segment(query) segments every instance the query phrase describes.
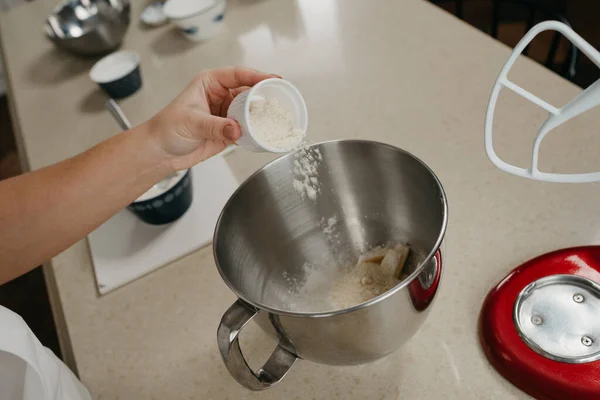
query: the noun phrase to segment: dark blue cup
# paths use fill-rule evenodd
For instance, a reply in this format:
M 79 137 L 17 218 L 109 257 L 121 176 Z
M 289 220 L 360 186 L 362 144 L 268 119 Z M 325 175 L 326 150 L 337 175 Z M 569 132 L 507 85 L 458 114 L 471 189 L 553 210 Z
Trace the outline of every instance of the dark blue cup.
M 92 68 L 90 72 L 90 78 L 95 82 L 113 99 L 121 99 L 129 96 L 135 93 L 142 87 L 142 83 L 140 67 L 140 58 L 138 54 L 132 51 L 124 50 L 112 53 L 98 61 Z
M 192 204 L 193 196 L 191 169 L 180 173 L 176 177 L 165 180 L 154 187 L 126 208 L 132 212 L 143 221 L 149 224 L 156 225 L 171 223 L 182 217 Z M 161 189 L 160 186 L 164 182 L 168 185 Z

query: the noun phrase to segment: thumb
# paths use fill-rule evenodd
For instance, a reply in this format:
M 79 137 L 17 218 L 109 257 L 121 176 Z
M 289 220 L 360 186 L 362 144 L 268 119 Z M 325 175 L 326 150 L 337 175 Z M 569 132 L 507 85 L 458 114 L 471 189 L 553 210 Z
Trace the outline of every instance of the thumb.
M 197 137 L 200 138 L 215 141 L 233 142 L 239 139 L 241 135 L 241 129 L 236 121 L 232 119 L 219 117 L 203 112 L 197 122 Z

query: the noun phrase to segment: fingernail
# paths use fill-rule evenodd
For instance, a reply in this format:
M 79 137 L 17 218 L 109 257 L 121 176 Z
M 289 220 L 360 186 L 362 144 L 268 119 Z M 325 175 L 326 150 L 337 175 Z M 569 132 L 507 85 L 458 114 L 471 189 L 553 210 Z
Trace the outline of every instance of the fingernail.
M 232 125 L 227 125 L 224 130 L 224 137 L 229 140 L 234 141 L 238 139 L 239 137 L 236 127 Z

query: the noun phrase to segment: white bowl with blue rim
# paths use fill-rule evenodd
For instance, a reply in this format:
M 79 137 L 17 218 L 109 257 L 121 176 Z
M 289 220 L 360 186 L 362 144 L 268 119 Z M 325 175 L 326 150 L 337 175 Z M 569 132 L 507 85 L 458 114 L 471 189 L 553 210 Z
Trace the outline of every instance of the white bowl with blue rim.
M 222 31 L 223 25 L 223 21 L 227 0 L 168 0 L 163 7 L 163 12 L 170 21 L 175 24 L 183 35 L 190 40 L 195 41 L 202 41 L 207 40 L 217 35 Z

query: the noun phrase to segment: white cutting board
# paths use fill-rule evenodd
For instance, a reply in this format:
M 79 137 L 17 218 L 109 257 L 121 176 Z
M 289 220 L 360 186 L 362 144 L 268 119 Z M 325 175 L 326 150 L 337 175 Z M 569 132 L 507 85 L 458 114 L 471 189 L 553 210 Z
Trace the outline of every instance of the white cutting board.
M 192 168 L 193 201 L 189 210 L 178 220 L 170 224 L 154 226 L 144 223 L 127 210 L 123 210 L 88 235 L 88 239 L 99 293 L 102 295 L 137 279 L 169 263 L 211 243 L 216 222 L 225 203 L 237 188 L 238 183 L 222 155 L 211 158 Z

